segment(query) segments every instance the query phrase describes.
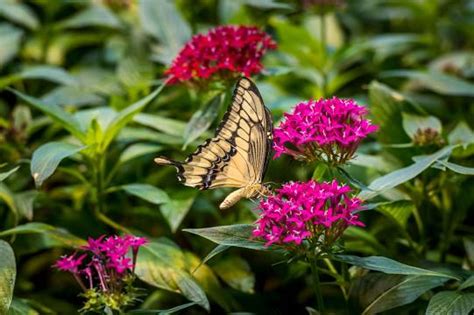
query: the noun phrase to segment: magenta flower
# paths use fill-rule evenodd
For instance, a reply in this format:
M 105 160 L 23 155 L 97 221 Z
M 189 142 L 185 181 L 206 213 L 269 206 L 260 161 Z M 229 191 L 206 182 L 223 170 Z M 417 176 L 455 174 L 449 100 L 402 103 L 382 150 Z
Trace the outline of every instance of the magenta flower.
M 281 124 L 274 132 L 274 141 L 275 159 L 283 154 L 288 154 L 299 160 L 312 161 L 319 160 L 335 166 L 344 163 L 352 158 L 360 142 L 369 134 L 378 130 L 378 126 L 374 125 L 368 120 L 364 118 L 367 113 L 366 108 L 358 105 L 352 99 L 341 99 L 334 97 L 330 99 L 321 99 L 317 101 L 311 100 L 297 104 L 292 113 L 286 114 Z
M 276 44 L 269 35 L 255 27 L 243 26 L 220 26 L 210 30 L 207 34 L 199 34 L 192 37 L 182 49 L 172 63 L 171 67 L 164 72 L 169 78 L 169 83 L 186 82 L 196 82 L 201 80 L 224 79 L 233 79 L 242 75 L 248 76 L 262 72 L 262 67 L 261 60 L 267 50 L 276 48 Z
M 73 254 L 68 256 L 67 255 L 61 256 L 61 257 L 56 263 L 54 266 L 59 270 L 64 271 L 70 272 L 74 274 L 79 272 L 79 267 L 82 265 L 83 261 L 87 256 L 88 255 L 84 254 L 76 258 L 77 254 Z
M 361 200 L 349 195 L 351 188 L 346 185 L 339 185 L 337 181 L 319 183 L 312 180 L 306 182 L 290 182 L 277 189 L 277 193 L 260 202 L 259 207 L 261 211 L 260 217 L 257 221 L 253 236 L 265 239 L 267 247 L 273 244 L 288 245 L 289 247 L 302 244 L 302 241 L 319 242 L 323 239 L 325 245 L 330 246 L 339 238 L 347 227 L 352 225 L 363 226 L 356 212 L 361 206 Z

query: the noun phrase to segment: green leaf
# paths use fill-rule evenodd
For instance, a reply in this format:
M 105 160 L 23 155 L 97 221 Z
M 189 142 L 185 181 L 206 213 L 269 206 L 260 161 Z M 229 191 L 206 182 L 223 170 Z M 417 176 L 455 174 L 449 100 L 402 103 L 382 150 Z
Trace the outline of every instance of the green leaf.
M 103 153 L 116 136 L 121 130 L 124 127 L 132 120 L 134 116 L 144 109 L 146 105 L 152 101 L 162 90 L 166 84 L 166 81 L 152 92 L 152 93 L 126 108 L 118 113 L 118 114 L 110 123 L 105 131 L 104 136 L 103 142 L 102 143 L 101 150 Z
M 217 275 L 231 287 L 242 292 L 251 294 L 254 293 L 255 277 L 251 270 L 249 265 L 243 258 L 236 256 L 231 256 L 220 260 L 212 266 L 215 271 L 216 271 Z
M 452 275 L 425 269 L 404 264 L 388 258 L 380 256 L 361 257 L 350 255 L 334 255 L 336 260 L 344 262 L 367 269 L 382 272 L 388 274 L 410 275 L 419 276 L 426 276 L 446 278 L 452 279 L 459 280 L 459 277 Z
M 161 131 L 167 134 L 182 137 L 184 133 L 186 127 L 186 123 L 178 120 L 173 119 L 145 113 L 141 113 L 134 116 L 134 121 L 142 125 L 152 128 L 156 130 Z
M 392 89 L 388 86 L 376 81 L 372 81 L 369 86 L 370 113 L 373 117 L 373 122 L 379 126 L 379 130 L 375 135 L 380 142 L 389 144 L 398 143 L 405 143 L 409 141 L 409 138 L 403 133 L 399 131 L 402 129 L 402 112 L 412 108 L 411 104 L 408 101 L 402 94 L 397 91 Z
M 408 219 L 412 214 L 415 210 L 415 206 L 412 201 L 404 200 L 400 200 L 396 201 L 380 203 L 376 206 L 376 210 L 395 222 L 403 229 L 405 230 L 407 226 Z
M 16 265 L 14 253 L 11 247 L 6 241 L 0 240 L 0 314 L 5 314 L 8 310 L 10 306 L 12 299 L 16 276 Z
M 44 181 L 52 175 L 58 166 L 61 161 L 65 158 L 74 155 L 86 147 L 82 146 L 80 147 L 75 145 L 61 142 L 51 142 L 42 145 L 34 151 L 31 162 L 31 173 L 35 181 L 36 186 L 41 186 Z
M 117 29 L 121 28 L 122 24 L 112 11 L 110 11 L 107 7 L 99 5 L 92 5 L 92 6 L 61 22 L 60 21 L 59 28 L 71 28 L 94 27 L 105 27 Z
M 428 307 L 426 311 L 426 315 L 467 315 L 471 313 L 474 308 L 474 293 L 465 293 L 457 291 L 442 291 L 433 296 L 429 302 Z
M 18 209 L 15 201 L 15 197 L 14 193 L 10 191 L 10 190 L 7 186 L 2 183 L 0 183 L 0 200 L 4 200 L 3 201 L 9 208 L 15 216 L 18 216 L 19 211 Z
M 427 129 L 431 129 L 441 134 L 442 128 L 441 121 L 437 117 L 431 116 L 423 116 L 415 115 L 403 112 L 402 115 L 403 123 L 403 127 L 408 136 L 413 140 L 419 131 L 423 131 Z
M 190 210 L 193 203 L 197 194 L 195 191 L 187 190 L 189 191 L 182 191 L 175 193 L 171 196 L 169 201 L 161 206 L 160 210 L 162 214 L 166 220 L 171 229 L 173 233 L 175 233 L 182 221 Z
M 234 224 L 236 225 L 231 225 L 194 229 L 183 229 L 183 231 L 198 235 L 207 239 L 217 244 L 257 250 L 269 250 L 265 245 L 265 241 L 258 238 L 253 238 L 252 233 L 254 226 L 250 224 Z
M 412 70 L 396 70 L 394 71 L 387 71 L 382 74 L 385 77 L 402 77 L 412 79 L 422 86 L 435 92 L 443 95 L 464 96 L 474 96 L 474 84 L 456 77 L 436 71 L 428 71 L 428 72 Z
M 164 146 L 154 144 L 142 143 L 136 143 L 129 146 L 123 151 L 122 152 L 120 156 L 119 161 L 120 164 L 125 163 L 129 161 L 147 154 L 155 153 L 162 150 Z
M 408 304 L 414 301 L 420 296 L 426 292 L 445 283 L 448 279 L 428 276 L 412 276 L 390 275 L 377 273 L 375 274 L 368 274 L 354 282 L 351 288 L 351 296 L 355 294 L 364 310 L 361 314 L 377 314 L 393 308 Z
M 29 67 L 20 72 L 19 76 L 23 79 L 41 79 L 46 80 L 57 83 L 67 85 L 77 85 L 78 83 L 77 79 L 62 68 L 54 66 L 48 65 L 38 65 L 36 66 Z
M 134 183 L 136 184 L 127 184 L 120 187 L 128 193 L 138 197 L 147 201 L 154 204 L 158 205 L 169 202 L 170 200 L 166 192 L 158 188 L 148 184 Z
M 471 276 L 460 285 L 458 289 L 461 290 L 463 290 L 474 286 L 474 275 Z
M 443 165 L 454 172 L 465 175 L 474 175 L 474 169 L 473 167 L 469 167 L 463 166 L 453 163 L 447 161 L 439 160 L 436 162 L 439 163 Z
M 345 244 L 346 248 L 354 251 L 358 251 L 362 253 L 371 254 L 375 253 L 382 254 L 388 253 L 386 247 L 381 244 L 377 238 L 365 229 L 359 227 L 351 226 L 346 229 L 343 236 L 345 240 Z
M 222 93 L 217 95 L 213 98 L 202 108 L 194 113 L 186 127 L 183 137 L 184 139 L 184 147 L 194 141 L 208 129 L 217 116 L 223 103 L 224 99 L 224 94 Z
M 20 215 L 30 221 L 33 219 L 33 205 L 35 200 L 38 195 L 38 191 L 24 191 L 26 192 L 17 193 L 14 197 L 17 208 Z
M 165 315 L 172 314 L 196 305 L 196 303 L 192 302 L 188 303 L 176 306 L 172 308 L 164 310 L 159 309 L 155 309 L 151 310 L 152 309 L 145 309 L 143 310 L 139 309 L 130 311 L 126 314 L 132 314 L 141 315 L 139 314 L 148 315 L 148 314 Z
M 0 237 L 10 236 L 10 235 L 33 234 L 37 234 L 44 235 L 50 238 L 55 243 L 51 245 L 57 246 L 76 248 L 85 245 L 86 243 L 85 241 L 71 234 L 67 231 L 61 228 L 56 227 L 43 223 L 37 222 L 33 222 L 17 226 L 11 229 L 5 230 L 0 232 Z
M 34 107 L 50 117 L 73 135 L 79 140 L 84 141 L 86 137 L 85 134 L 81 129 L 79 123 L 74 116 L 71 115 L 58 106 L 50 104 L 47 104 L 33 97 L 27 95 L 15 90 L 9 89 L 19 97 Z
M 453 149 L 453 146 L 447 146 L 430 155 L 424 156 L 411 165 L 397 170 L 378 178 L 371 182 L 367 190 L 363 190 L 360 192 L 358 197 L 364 200 L 367 200 L 376 196 L 381 193 L 397 186 L 414 178 L 432 165 L 436 161 L 449 155 Z
M 164 63 L 169 64 L 181 49 L 184 44 L 190 39 L 192 34 L 190 26 L 183 18 L 178 10 L 174 1 L 160 0 L 143 0 L 139 2 L 139 14 L 142 25 L 145 31 L 159 40 L 161 44 L 158 57 Z
M 33 30 L 37 29 L 39 25 L 39 21 L 33 11 L 26 5 L 20 2 L 4 0 L 0 4 L 0 15 L 13 22 L 17 23 L 26 27 Z M 0 47 L 5 47 L 4 45 Z
M 324 163 L 318 163 L 313 172 L 312 179 L 318 181 L 320 181 L 324 179 L 324 176 L 325 174 L 328 170 L 328 166 Z
M 61 106 L 65 106 L 67 105 L 71 106 L 78 107 L 86 105 L 100 105 L 105 102 L 104 98 L 84 88 L 76 86 L 61 86 L 52 90 L 45 94 L 41 97 L 41 101 L 48 104 L 52 104 Z
M 448 138 L 449 143 L 452 144 L 467 144 L 474 143 L 474 133 L 467 123 L 464 121 L 460 121 L 453 130 L 449 133 Z
M 197 284 L 195 279 L 186 270 L 186 265 L 185 258 L 180 249 L 168 243 L 157 241 L 153 241 L 140 249 L 137 259 L 136 269 L 135 272 L 140 279 L 153 286 L 173 292 L 178 292 L 193 302 L 201 306 L 207 310 L 210 308 L 207 298 L 202 288 Z
M 7 315 L 40 315 L 40 313 L 28 304 L 29 300 L 14 298 L 11 303 L 10 308 L 8 311 Z
M 202 264 L 204 264 L 211 260 L 214 257 L 230 248 L 231 246 L 224 245 L 218 244 L 213 250 L 207 254 L 205 258 L 202 260 Z M 199 265 L 196 269 L 200 267 Z
M 4 23 L 0 24 L 0 47 L 3 47 L 0 50 L 0 68 L 6 64 L 16 56 L 20 48 L 20 45 L 23 34 L 23 31 L 11 25 Z M 1 82 L 4 80 L 0 80 L 0 87 L 5 86 Z
M 17 166 L 15 167 L 10 170 L 9 171 L 0 173 L 0 182 L 1 182 L 7 178 L 12 174 L 16 172 L 20 167 L 21 166 Z

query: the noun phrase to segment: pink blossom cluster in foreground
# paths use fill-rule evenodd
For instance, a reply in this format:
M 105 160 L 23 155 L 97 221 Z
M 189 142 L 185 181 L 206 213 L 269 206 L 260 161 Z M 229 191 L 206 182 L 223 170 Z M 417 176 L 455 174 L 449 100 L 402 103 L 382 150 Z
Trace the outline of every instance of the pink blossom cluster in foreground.
M 276 48 L 276 44 L 270 36 L 256 27 L 242 26 L 220 26 L 212 29 L 206 34 L 199 34 L 192 37 L 182 49 L 172 63 L 171 67 L 164 72 L 169 78 L 169 82 L 173 83 L 198 80 L 235 78 L 243 74 L 247 76 L 254 74 L 260 73 L 263 67 L 260 61 L 267 50 Z
M 341 236 L 345 229 L 350 225 L 359 226 L 363 225 L 355 211 L 361 208 L 361 200 L 349 195 L 351 188 L 346 185 L 341 185 L 336 181 L 319 183 L 312 180 L 306 182 L 291 182 L 284 184 L 281 188 L 276 190 L 277 194 L 273 195 L 266 199 L 261 201 L 259 207 L 261 211 L 260 218 L 256 221 L 257 226 L 253 232 L 253 236 L 266 239 L 266 246 L 276 243 L 277 244 L 299 245 L 306 239 L 317 239 L 324 234 L 326 244 L 331 244 Z
M 297 104 L 292 113 L 286 113 L 280 126 L 274 130 L 274 142 L 275 158 L 287 153 L 297 159 L 309 161 L 319 160 L 334 165 L 344 163 L 352 157 L 359 144 L 367 135 L 376 131 L 378 127 L 365 118 L 367 111 L 365 107 L 357 105 L 354 100 L 334 97 L 330 99 L 311 100 Z
M 81 252 L 63 256 L 56 262 L 55 267 L 60 270 L 72 273 L 81 286 L 85 290 L 97 287 L 104 291 L 110 290 L 109 285 L 115 283 L 130 272 L 134 270 L 136 258 L 139 248 L 148 242 L 145 238 L 128 235 L 125 236 L 112 236 L 108 237 L 102 236 L 97 239 L 89 238 L 87 245 L 81 248 Z M 98 286 L 93 282 L 98 280 Z M 128 255 L 131 250 L 132 256 Z M 89 284 L 86 287 L 85 283 Z

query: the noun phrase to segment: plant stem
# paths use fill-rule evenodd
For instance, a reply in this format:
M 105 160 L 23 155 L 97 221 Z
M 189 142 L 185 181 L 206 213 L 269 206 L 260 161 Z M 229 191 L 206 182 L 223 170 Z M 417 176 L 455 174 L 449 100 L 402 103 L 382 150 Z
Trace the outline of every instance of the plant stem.
M 96 204 L 94 208 L 94 214 L 98 220 L 115 229 L 124 233 L 131 234 L 129 230 L 122 226 L 105 215 L 105 197 L 106 193 L 104 185 L 105 171 L 105 163 L 104 154 L 99 154 L 94 162 L 95 181 L 96 187 Z
M 316 257 L 311 257 L 308 259 L 310 264 L 311 268 L 313 283 L 313 287 L 315 294 L 317 302 L 317 307 L 321 315 L 325 315 L 323 299 L 320 286 L 320 282 Z

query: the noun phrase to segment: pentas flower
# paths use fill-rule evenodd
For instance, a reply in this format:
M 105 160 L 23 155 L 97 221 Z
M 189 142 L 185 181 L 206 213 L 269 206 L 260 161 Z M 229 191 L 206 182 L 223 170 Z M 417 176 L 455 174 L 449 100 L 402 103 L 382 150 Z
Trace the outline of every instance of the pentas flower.
M 297 104 L 291 113 L 286 113 L 282 122 L 274 132 L 274 141 L 275 159 L 283 154 L 288 154 L 299 160 L 311 161 L 318 160 L 334 165 L 342 164 L 352 158 L 360 142 L 369 134 L 378 130 L 378 126 L 374 125 L 365 117 L 368 113 L 365 107 L 357 105 L 355 101 L 350 99 L 341 99 L 334 97 L 330 99 L 311 100 Z
M 100 312 L 106 307 L 117 310 L 133 303 L 136 299 L 136 292 L 132 285 L 134 278 L 133 272 L 135 268 L 137 254 L 140 247 L 147 243 L 146 238 L 129 235 L 124 236 L 102 236 L 96 239 L 89 238 L 87 244 L 79 249 L 83 252 L 61 257 L 54 266 L 58 270 L 70 272 L 78 282 L 81 287 L 85 291 L 84 296 L 88 299 L 82 311 L 93 311 Z
M 253 236 L 263 238 L 266 242 L 266 246 L 277 244 L 292 248 L 305 242 L 309 245 L 330 248 L 339 238 L 348 226 L 363 226 L 356 211 L 361 208 L 361 200 L 350 196 L 350 187 L 346 185 L 341 185 L 336 181 L 319 183 L 312 180 L 306 182 L 291 182 L 284 184 L 281 188 L 276 190 L 277 193 L 260 202 L 259 207 L 261 211 L 260 216 L 256 223 L 256 227 L 253 232 Z
M 263 67 L 261 60 L 267 50 L 276 48 L 276 44 L 270 36 L 256 27 L 242 26 L 220 26 L 210 30 L 207 34 L 199 34 L 192 37 L 185 45 L 174 60 L 171 66 L 165 73 L 168 77 L 169 83 L 186 82 L 198 82 L 203 80 L 224 79 L 234 79 L 242 75 L 248 76 L 255 74 L 260 73 Z

